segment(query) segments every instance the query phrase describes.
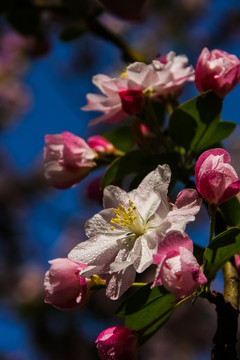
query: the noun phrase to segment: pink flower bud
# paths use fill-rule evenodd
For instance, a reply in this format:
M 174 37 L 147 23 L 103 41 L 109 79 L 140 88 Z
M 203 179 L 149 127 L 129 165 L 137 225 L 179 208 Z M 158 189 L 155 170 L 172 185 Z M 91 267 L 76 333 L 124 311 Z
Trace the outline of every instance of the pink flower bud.
M 120 91 L 119 94 L 122 104 L 122 110 L 126 113 L 130 115 L 133 115 L 138 114 L 142 111 L 144 103 L 144 97 L 143 92 L 139 90 L 135 90 L 131 89 L 131 90 Z
M 96 341 L 98 350 L 98 353 L 101 360 L 133 360 L 137 359 L 137 336 L 134 334 L 132 329 L 124 326 L 118 326 L 110 328 L 103 331 L 98 337 Z
M 98 135 L 96 136 L 89 137 L 87 141 L 89 146 L 99 154 L 110 154 L 114 152 L 115 150 L 115 148 L 113 144 L 108 141 L 108 140 L 101 136 Z
M 66 189 L 76 184 L 88 175 L 92 167 L 96 166 L 94 160 L 97 156 L 96 152 L 89 147 L 83 139 L 69 132 L 62 132 L 61 134 L 53 135 L 46 135 L 45 138 L 46 145 L 44 149 L 44 154 L 45 168 L 44 175 L 49 184 L 59 189 Z
M 126 0 L 100 0 L 100 1 L 106 8 L 108 10 L 114 14 L 126 20 L 141 20 L 143 17 L 148 0 L 133 0 L 130 2 Z
M 160 243 L 157 254 L 153 255 L 153 260 L 158 266 L 153 286 L 162 285 L 169 291 L 175 294 L 178 300 L 179 299 L 186 297 L 194 292 L 200 284 L 204 284 L 207 280 L 202 271 L 199 264 L 193 254 L 193 244 L 191 239 L 184 233 L 174 230 L 168 232 Z
M 195 83 L 197 88 L 199 92 L 203 92 L 209 90 L 213 90 L 220 98 L 224 98 L 238 83 L 240 79 L 240 62 L 238 58 L 234 55 L 228 53 L 222 50 L 217 49 L 210 51 L 206 48 L 204 48 L 201 53 L 196 66 Z
M 51 304 L 53 306 L 62 310 L 73 310 L 82 307 L 86 303 L 88 299 L 90 294 L 88 289 L 91 283 L 90 279 L 81 277 L 80 274 L 81 270 L 87 268 L 87 265 L 75 262 L 67 258 L 58 258 L 48 262 L 51 264 L 50 270 L 46 272 L 45 276 L 44 285 L 46 293 L 45 303 Z
M 230 164 L 231 160 L 229 153 L 223 149 L 219 148 L 208 150 L 201 155 L 197 161 L 195 169 L 195 177 L 196 181 L 197 189 L 201 196 L 209 203 L 220 204 L 228 200 L 237 194 L 240 190 L 240 180 L 237 175 L 234 169 Z

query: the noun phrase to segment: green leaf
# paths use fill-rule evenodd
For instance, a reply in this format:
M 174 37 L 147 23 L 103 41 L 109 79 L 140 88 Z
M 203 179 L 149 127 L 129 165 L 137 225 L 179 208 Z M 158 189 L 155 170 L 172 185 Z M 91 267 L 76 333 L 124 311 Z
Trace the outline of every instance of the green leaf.
M 227 225 L 230 226 L 240 226 L 240 203 L 239 199 L 235 196 L 235 197 L 222 204 L 221 205 L 220 207 Z
M 187 150 L 198 152 L 207 147 L 212 134 L 216 131 L 221 116 L 222 104 L 222 100 L 217 95 L 210 91 L 202 94 L 194 98 L 179 106 L 172 114 L 169 121 L 169 131 L 170 135 L 177 144 L 183 147 Z
M 145 155 L 140 151 L 136 150 L 128 153 L 125 156 L 115 159 L 110 165 L 107 169 L 105 173 L 101 184 L 102 188 L 110 184 L 116 183 L 118 181 L 122 179 L 127 175 L 131 174 L 132 173 L 141 171 L 144 161 Z
M 132 132 L 130 127 L 128 126 L 123 126 L 114 129 L 105 133 L 104 137 L 108 140 L 118 149 L 125 152 L 129 151 L 132 147 L 134 143 L 134 140 Z
M 236 228 L 232 228 L 225 231 L 220 234 L 214 238 L 211 244 L 205 249 L 204 256 L 204 272 L 209 281 L 210 281 L 214 278 L 216 274 L 223 266 L 228 260 L 230 260 L 233 255 L 240 252 L 240 229 Z
M 142 334 L 140 333 L 139 343 L 142 344 L 150 337 L 170 318 L 174 311 L 176 303 L 176 299 L 174 295 L 170 293 L 162 287 L 157 287 L 157 286 L 152 289 L 150 287 L 151 283 L 142 288 L 137 291 L 124 302 L 117 311 L 116 315 L 120 317 L 125 317 L 125 325 L 137 331 L 142 329 L 148 327 Z
M 225 121 L 221 121 L 215 125 L 217 126 L 215 128 L 214 126 L 209 129 L 208 130 L 204 139 L 204 142 L 201 142 L 197 148 L 197 152 L 207 149 L 216 144 L 220 142 L 230 136 L 235 129 L 237 124 L 235 122 Z
M 81 27 L 70 27 L 63 30 L 60 35 L 60 39 L 65 42 L 73 41 L 81 36 L 85 33 L 85 29 Z

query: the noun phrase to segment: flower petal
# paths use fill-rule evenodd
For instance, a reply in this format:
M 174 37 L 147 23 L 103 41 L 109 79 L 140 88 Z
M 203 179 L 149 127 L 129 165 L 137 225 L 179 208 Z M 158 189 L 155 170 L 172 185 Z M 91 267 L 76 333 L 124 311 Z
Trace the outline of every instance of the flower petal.
M 133 202 L 136 207 L 144 220 L 148 220 L 157 210 L 160 204 L 163 203 L 162 210 L 163 208 L 167 209 L 166 213 L 169 209 L 167 197 L 168 186 L 169 186 L 171 175 L 171 171 L 169 166 L 166 164 L 164 165 L 159 165 L 155 170 L 150 173 L 143 179 L 138 188 L 134 190 L 129 193 L 130 198 Z M 165 214 L 164 217 L 167 215 Z
M 168 214 L 167 219 L 171 224 L 171 230 L 175 230 L 184 231 L 187 223 L 195 220 L 195 216 L 200 209 L 202 201 L 198 194 L 196 190 L 192 189 L 183 189 L 178 195 L 175 203 L 172 210 Z
M 106 295 L 111 299 L 113 300 L 117 299 L 131 286 L 135 279 L 136 272 L 133 266 L 132 265 L 127 268 L 119 272 L 114 273 L 110 275 L 110 279 L 109 279 L 106 291 Z

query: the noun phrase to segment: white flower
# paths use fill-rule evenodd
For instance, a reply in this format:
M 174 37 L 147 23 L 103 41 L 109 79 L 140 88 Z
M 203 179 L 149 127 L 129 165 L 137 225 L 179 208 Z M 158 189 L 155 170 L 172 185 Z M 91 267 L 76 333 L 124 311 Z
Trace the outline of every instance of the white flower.
M 116 123 L 120 122 L 130 115 L 141 113 L 146 93 L 152 98 L 158 98 L 169 94 L 178 95 L 186 81 L 194 81 L 194 70 L 192 66 L 188 66 L 188 58 L 184 55 L 175 56 L 177 55 L 172 51 L 167 54 L 155 60 L 150 64 L 146 64 L 141 62 L 135 62 L 129 65 L 121 76 L 116 78 L 112 78 L 103 74 L 94 75 L 92 82 L 98 87 L 102 94 L 87 94 L 87 98 L 88 104 L 81 108 L 82 110 L 89 111 L 102 111 L 103 115 L 91 121 L 90 124 L 94 125 L 101 122 Z
M 90 239 L 79 244 L 70 252 L 69 258 L 77 262 L 84 263 L 89 266 L 81 272 L 81 276 L 87 277 L 97 274 L 105 278 L 107 282 L 106 295 L 112 299 L 116 299 L 129 288 L 134 281 L 136 272 L 141 273 L 153 263 L 153 256 L 157 251 L 159 242 L 163 239 L 167 231 L 174 230 L 184 231 L 187 223 L 195 219 L 195 215 L 199 210 L 201 202 L 196 191 L 192 189 L 183 190 L 178 196 L 175 205 L 168 202 L 167 193 L 171 175 L 171 171 L 168 165 L 159 166 L 142 180 L 138 188 L 128 193 L 117 187 L 111 185 L 105 188 L 103 201 L 105 209 L 86 222 L 86 234 Z

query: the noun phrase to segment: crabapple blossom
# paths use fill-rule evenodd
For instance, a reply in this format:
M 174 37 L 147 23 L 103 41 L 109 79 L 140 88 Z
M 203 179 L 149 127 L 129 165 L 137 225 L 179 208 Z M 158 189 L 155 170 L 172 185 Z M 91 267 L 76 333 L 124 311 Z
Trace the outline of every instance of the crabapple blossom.
M 152 96 L 156 97 L 168 95 L 179 95 L 185 82 L 190 81 L 194 81 L 195 77 L 194 75 L 195 71 L 193 67 L 188 65 L 188 59 L 186 55 L 178 55 L 176 56 L 175 52 L 171 51 L 169 53 L 157 59 L 152 62 L 154 68 L 157 72 L 158 76 L 158 80 L 152 85 L 153 92 Z
M 90 148 L 91 148 L 97 153 L 100 155 L 105 154 L 110 154 L 114 152 L 115 150 L 115 148 L 113 144 L 103 137 L 99 135 L 97 135 L 89 138 L 88 138 L 87 142 Z
M 62 310 L 74 310 L 83 306 L 87 301 L 90 295 L 89 287 L 91 286 L 91 279 L 84 278 L 80 276 L 80 272 L 87 267 L 87 265 L 75 262 L 67 258 L 58 258 L 48 262 L 51 264 L 50 270 L 46 272 L 45 277 L 44 284 L 46 295 L 45 299 L 45 303 L 51 304 L 53 306 Z
M 117 299 L 130 287 L 135 278 L 136 272 L 141 273 L 153 263 L 153 255 L 157 252 L 158 246 L 168 231 L 175 230 L 184 231 L 187 223 L 194 220 L 196 215 L 200 208 L 201 200 L 194 189 L 185 189 L 178 194 L 175 204 L 169 203 L 167 195 L 171 174 L 170 166 L 166 165 L 159 166 L 145 177 L 137 188 L 128 193 L 114 185 L 107 186 L 104 190 L 103 202 L 104 210 L 97 214 L 86 223 L 85 230 L 89 239 L 77 245 L 69 254 L 69 258 L 75 261 L 88 264 L 87 268 L 82 271 L 80 275 L 88 277 L 96 273 L 106 280 L 107 284 L 106 295 L 112 299 Z
M 214 148 L 216 149 L 207 150 L 198 158 L 195 169 L 195 177 L 196 181 L 197 189 L 201 196 L 209 203 L 216 204 L 220 204 L 226 201 L 236 195 L 240 190 L 240 181 L 234 168 L 230 165 L 231 161 L 230 155 L 226 150 L 219 148 Z
M 100 333 L 100 334 L 96 340 L 98 352 L 99 356 L 101 360 L 137 360 L 137 337 L 134 333 L 132 329 L 124 326 L 114 326 L 116 327 L 109 328 Z
M 210 51 L 206 48 L 204 48 L 201 53 L 196 66 L 195 84 L 199 92 L 203 92 L 207 90 L 213 90 L 220 98 L 224 98 L 238 83 L 240 79 L 240 62 L 238 58 L 234 55 L 228 53 L 222 50 L 215 49 Z
M 176 56 L 175 52 L 169 52 L 165 57 L 154 60 L 151 64 L 146 64 L 142 62 L 135 62 L 129 65 L 121 76 L 117 78 L 111 78 L 106 75 L 100 74 L 93 76 L 93 83 L 99 88 L 103 95 L 95 94 L 87 94 L 88 104 L 81 108 L 82 110 L 89 111 L 100 111 L 105 114 L 91 121 L 90 124 L 94 125 L 101 122 L 116 123 L 120 122 L 130 115 L 140 114 L 143 109 L 145 96 L 149 96 L 152 98 L 157 98 L 171 94 L 172 95 L 177 95 L 185 82 L 194 80 L 194 70 L 192 66 L 187 66 L 188 60 L 185 55 Z
M 88 144 L 81 138 L 69 132 L 62 132 L 61 134 L 49 135 L 44 136 L 46 145 L 44 149 L 44 158 L 45 166 L 44 175 L 49 184 L 59 189 L 66 189 L 76 184 L 89 174 L 91 170 L 96 164 L 94 160 L 97 156 L 96 152 L 88 146 Z
M 154 263 L 158 265 L 153 286 L 162 285 L 169 291 L 175 294 L 178 300 L 194 292 L 200 284 L 205 284 L 207 280 L 193 254 L 193 244 L 191 239 L 184 233 L 177 231 L 169 231 L 159 245 L 157 254 L 153 254 Z

